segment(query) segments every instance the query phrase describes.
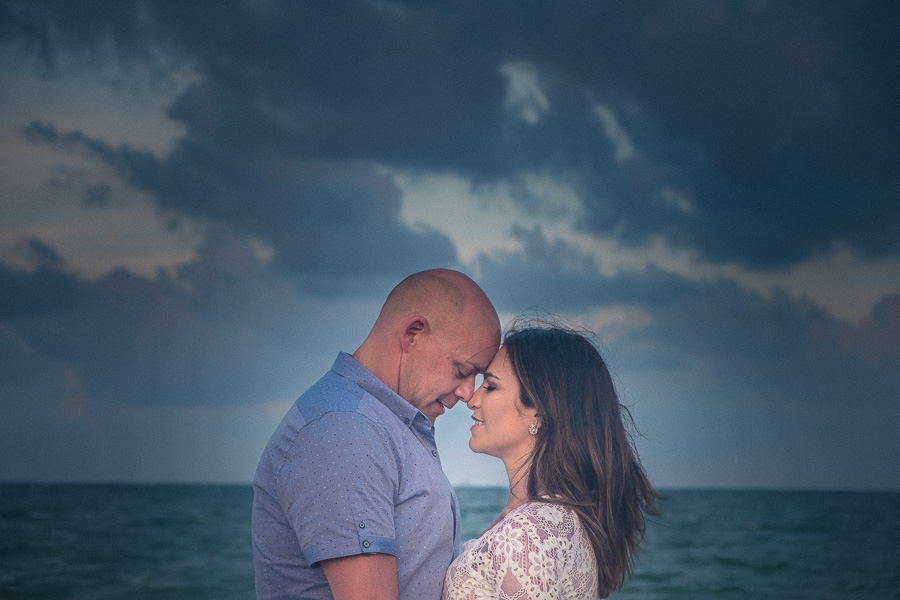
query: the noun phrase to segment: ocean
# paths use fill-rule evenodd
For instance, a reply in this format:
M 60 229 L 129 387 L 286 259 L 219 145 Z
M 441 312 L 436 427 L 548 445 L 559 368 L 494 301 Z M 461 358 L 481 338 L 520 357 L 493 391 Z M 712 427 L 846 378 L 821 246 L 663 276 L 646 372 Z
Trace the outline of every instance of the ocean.
M 154 485 L 0 484 L 0 599 L 106 600 L 195 599 L 237 600 L 254 598 L 252 552 L 249 538 L 251 486 Z M 660 516 L 652 519 L 633 577 L 613 598 L 624 600 L 730 599 L 865 600 L 900 599 L 900 492 L 742 491 L 703 491 L 665 490 Z M 476 536 L 493 520 L 507 499 L 505 488 L 458 488 L 464 540 Z

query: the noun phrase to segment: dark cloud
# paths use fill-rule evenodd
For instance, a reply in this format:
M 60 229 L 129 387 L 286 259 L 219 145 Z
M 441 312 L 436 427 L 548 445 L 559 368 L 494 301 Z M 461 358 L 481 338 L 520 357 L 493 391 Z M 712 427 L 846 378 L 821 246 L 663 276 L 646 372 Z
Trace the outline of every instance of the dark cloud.
M 36 238 L 31 238 L 26 240 L 25 247 L 26 258 L 38 266 L 57 270 L 63 266 L 63 259 L 54 249 Z
M 843 324 L 839 329 L 839 336 L 843 347 L 849 351 L 862 356 L 881 367 L 885 373 L 892 373 L 898 389 L 900 386 L 900 371 L 896 367 L 900 354 L 900 294 L 886 295 L 874 305 L 871 316 L 861 320 L 858 324 L 852 325 Z
M 180 267 L 174 276 L 141 277 L 119 268 L 95 281 L 81 279 L 50 265 L 28 271 L 0 265 L 0 343 L 5 357 L 0 386 L 49 377 L 54 373 L 77 379 L 85 397 L 180 405 L 245 404 L 269 397 L 291 397 L 297 392 L 287 374 L 296 368 L 299 346 L 308 346 L 317 317 L 302 296 L 259 261 L 244 237 L 226 229 L 211 229 L 197 259 Z M 485 290 L 502 312 L 546 312 L 586 315 L 599 308 L 613 307 L 643 315 L 631 322 L 613 321 L 599 332 L 617 364 L 627 373 L 665 373 L 706 397 L 720 397 L 724 403 L 735 390 L 751 391 L 758 401 L 814 406 L 838 403 L 877 404 L 898 396 L 900 386 L 895 367 L 900 359 L 896 338 L 899 298 L 887 295 L 876 307 L 871 317 L 857 324 L 836 321 L 814 305 L 776 291 L 770 298 L 751 292 L 728 279 L 691 280 L 652 266 L 645 271 L 605 275 L 595 261 L 564 241 L 549 242 L 540 230 L 515 230 L 523 251 L 480 256 L 477 266 Z M 377 295 L 384 296 L 393 280 L 376 283 Z M 42 254 L 56 255 L 52 249 L 42 246 Z
M 0 379 L 0 392 L 10 402 L 21 396 L 10 392 L 8 385 L 42 385 L 51 379 L 60 379 L 59 389 L 65 389 L 67 381 L 77 381 L 81 395 L 94 400 L 196 406 L 245 404 L 294 397 L 299 386 L 292 375 L 301 361 L 316 350 L 312 343 L 318 333 L 308 327 L 317 318 L 314 307 L 282 279 L 265 269 L 244 237 L 222 228 L 211 228 L 196 260 L 181 267 L 174 277 L 161 272 L 154 278 L 143 277 L 119 268 L 92 282 L 47 266 L 30 271 L 0 267 L 0 345 L 4 356 Z
M 101 207 L 108 207 L 111 193 L 111 187 L 106 184 L 90 185 L 84 192 L 84 203 L 87 205 L 93 205 Z
M 702 397 L 719 397 L 723 403 L 750 390 L 755 398 L 773 406 L 780 403 L 806 405 L 885 404 L 900 393 L 900 380 L 893 365 L 900 363 L 900 347 L 895 343 L 897 327 L 897 297 L 884 297 L 871 319 L 858 324 L 837 321 L 810 302 L 791 298 L 777 289 L 769 298 L 748 290 L 730 279 L 692 280 L 652 266 L 645 271 L 605 275 L 593 260 L 563 241 L 549 242 L 540 230 L 516 230 L 523 251 L 480 256 L 479 263 L 486 290 L 500 309 L 516 312 L 556 310 L 585 316 L 598 307 L 619 307 L 645 314 L 645 318 L 630 324 L 614 323 L 601 332 L 617 359 L 630 372 L 666 372 Z
M 574 2 L 563 8 L 544 3 L 231 2 L 224 5 L 156 3 L 50 3 L 6 4 L 5 39 L 29 40 L 50 63 L 57 52 L 111 45 L 127 60 L 165 57 L 192 65 L 199 79 L 173 102 L 168 114 L 186 128 L 186 137 L 171 155 L 143 165 L 155 171 L 136 183 L 155 192 L 165 210 L 226 220 L 272 241 L 280 257 L 301 269 L 338 270 L 368 244 L 379 252 L 410 250 L 439 265 L 454 260 L 447 241 L 433 232 L 413 232 L 396 222 L 397 191 L 369 169 L 373 163 L 434 172 L 452 171 L 475 180 L 513 179 L 533 169 L 571 181 L 583 195 L 586 210 L 585 229 L 637 245 L 661 235 L 676 246 L 699 251 L 706 259 L 775 269 L 824 253 L 839 241 L 873 257 L 898 256 L 900 216 L 900 82 L 893 76 L 900 9 L 884 2 L 790 4 L 698 0 L 652 4 Z M 326 253 L 286 242 L 293 226 L 302 232 L 293 239 L 315 237 L 301 225 L 324 204 L 364 216 L 381 215 L 382 236 L 354 220 Z M 547 103 L 529 123 L 508 103 L 506 65 L 523 64 L 533 69 Z M 623 155 L 614 137 L 613 123 L 626 134 L 634 152 Z M 284 170 L 279 183 L 269 186 L 270 166 Z M 364 266 L 384 270 L 395 254 Z M 120 152 L 105 157 L 126 168 Z
M 650 464 L 657 464 L 661 437 L 676 429 L 664 447 L 691 454 L 674 482 L 770 485 L 833 484 L 877 485 L 896 478 L 855 479 L 852 472 L 804 475 L 803 470 L 822 466 L 805 458 L 797 467 L 798 450 L 812 442 L 826 457 L 861 456 L 874 450 L 889 463 L 898 459 L 891 435 L 874 415 L 891 414 L 900 386 L 895 366 L 900 358 L 896 335 L 900 313 L 900 295 L 886 296 L 861 323 L 838 322 L 813 305 L 775 292 L 770 298 L 749 291 L 727 279 L 691 280 L 652 266 L 644 272 L 605 274 L 595 260 L 565 242 L 548 240 L 541 230 L 515 229 L 522 251 L 481 255 L 476 266 L 485 289 L 502 311 L 548 310 L 582 316 L 609 307 L 636 312 L 637 318 L 614 321 L 598 330 L 602 351 L 611 364 L 627 404 L 639 399 L 640 429 L 651 432 Z M 16 270 L 3 265 L 1 290 L 22 299 L 18 306 L 30 309 L 0 313 L 0 403 L 19 423 L 10 440 L 29 438 L 23 447 L 38 447 L 33 439 L 54 439 L 61 432 L 78 447 L 75 472 L 111 472 L 104 453 L 134 446 L 124 441 L 106 449 L 103 445 L 135 433 L 117 430 L 115 411 L 140 404 L 153 414 L 158 406 L 203 408 L 260 404 L 268 399 L 291 400 L 321 372 L 309 367 L 324 348 L 316 336 L 338 337 L 349 315 L 339 307 L 328 321 L 280 275 L 260 261 L 244 235 L 224 228 L 211 228 L 196 258 L 172 274 L 143 277 L 120 269 L 93 281 L 67 274 L 56 251 L 39 241 L 30 241 L 35 268 Z M 743 453 L 783 473 L 760 479 L 733 471 Z M 59 458 L 30 456 L 14 463 L 48 469 Z M 48 274 L 71 283 L 77 294 L 64 287 L 40 287 Z M 125 464 L 116 477 L 143 477 Z M 383 298 L 393 281 L 384 280 L 374 286 Z M 139 434 L 154 444 L 163 434 L 143 431 Z M 710 460 L 715 457 L 712 474 L 695 472 Z M 145 470 L 149 461 L 137 450 L 135 464 Z M 101 432 L 89 429 L 96 418 L 106 421 Z M 56 299 L 36 312 L 41 300 Z M 156 468 L 163 478 L 175 471 Z M 237 436 L 244 423 L 231 426 Z
M 456 265 L 456 250 L 446 235 L 424 225 L 413 229 L 400 222 L 401 196 L 393 181 L 364 164 L 301 160 L 271 152 L 254 152 L 234 146 L 204 145 L 186 141 L 164 159 L 125 146 L 117 148 L 79 132 L 61 133 L 46 123 L 32 122 L 24 132 L 32 140 L 67 149 L 84 151 L 109 164 L 132 186 L 155 193 L 160 209 L 167 213 L 235 227 L 260 238 L 274 249 L 276 263 L 305 282 L 308 289 L 322 289 L 321 280 L 330 276 L 398 275 L 437 265 Z
M 98 55 L 111 46 L 121 51 L 121 56 L 132 56 L 143 59 L 150 58 L 155 54 L 150 34 L 143 19 L 141 2 L 120 2 L 88 1 L 76 6 L 62 0 L 49 0 L 41 2 L 17 1 L 13 0 L 0 3 L 0 42 L 15 42 L 37 53 L 48 69 L 54 69 L 58 66 L 60 52 L 72 50 Z
M 640 245 L 660 237 L 707 260 L 771 270 L 794 264 L 843 244 L 868 257 L 900 257 L 900 79 L 896 78 L 898 6 L 878 1 L 797 3 L 691 0 L 646 3 L 396 2 L 255 2 L 59 1 L 0 2 L 0 41 L 5 61 L 38 56 L 48 78 L 78 68 L 112 84 L 145 89 L 147 76 L 163 79 L 171 98 L 165 111 L 181 135 L 165 153 L 108 141 L 91 120 L 58 122 L 36 112 L 23 130 L 31 143 L 79 155 L 78 165 L 54 168 L 47 190 L 85 199 L 91 210 L 114 209 L 129 187 L 147 193 L 169 221 L 189 220 L 206 233 L 195 260 L 149 277 L 120 268 L 95 279 L 74 273 L 55 249 L 39 239 L 26 240 L 0 270 L 0 398 L 7 416 L 6 448 L 38 450 L 49 465 L 58 462 L 56 436 L 92 447 L 87 469 L 117 459 L 119 476 L 133 477 L 131 461 L 111 458 L 127 445 L 138 458 L 160 439 L 151 429 L 122 445 L 118 414 L 165 429 L 164 415 L 209 414 L 293 398 L 371 324 L 369 311 L 403 275 L 423 267 L 457 265 L 457 251 L 447 234 L 402 221 L 402 193 L 382 167 L 420 174 L 453 174 L 487 190 L 499 184 L 540 220 L 555 218 L 539 195 L 528 193 L 530 176 L 559 179 L 583 198 L 581 232 L 613 237 L 622 245 Z M 888 294 L 860 322 L 841 322 L 806 299 L 752 292 L 730 279 L 690 279 L 657 267 L 611 274 L 574 245 L 547 237 L 543 229 L 512 228 L 520 250 L 480 256 L 471 267 L 501 311 L 607 317 L 599 332 L 605 352 L 648 428 L 667 438 L 656 447 L 683 453 L 678 482 L 794 485 L 801 470 L 828 472 L 801 481 L 832 485 L 842 478 L 866 485 L 897 481 L 890 468 L 899 458 L 890 427 L 900 387 L 900 298 Z M 855 469 L 872 457 L 881 478 L 853 479 Z M 232 423 L 222 437 L 229 445 L 248 424 Z M 758 481 L 745 478 L 747 464 L 770 473 Z M 35 459 L 22 457 L 18 467 L 26 478 Z M 84 169 L 85 155 L 108 168 Z M 199 434 L 185 425 L 186 448 Z M 843 474 L 830 475 L 833 462 L 845 462 Z
M 0 358 L 0 387 L 25 383 L 39 376 L 49 365 L 49 361 L 34 350 L 33 341 L 22 335 L 12 323 L 32 323 L 54 318 L 55 314 L 66 311 L 77 305 L 83 296 L 84 289 L 81 281 L 63 270 L 64 260 L 54 249 L 37 239 L 31 237 L 19 246 L 20 261 L 33 265 L 31 269 L 11 267 L 0 262 Z
M 12 268 L 6 265 L 0 264 L 0 318 L 4 318 L 43 315 L 65 309 L 76 303 L 82 291 L 78 280 L 51 265 L 43 265 L 32 272 Z
M 167 156 L 105 142 L 83 131 L 60 132 L 52 123 L 34 121 L 25 131 L 32 141 L 88 154 L 111 166 L 129 185 L 153 193 L 162 212 L 226 226 L 260 239 L 274 250 L 273 264 L 319 294 L 337 294 L 367 274 L 396 278 L 420 267 L 456 264 L 456 251 L 448 237 L 428 227 L 412 228 L 400 222 L 401 192 L 376 167 L 384 165 L 434 172 L 452 171 L 477 181 L 512 180 L 532 170 L 563 178 L 583 194 L 586 212 L 582 228 L 637 245 L 659 235 L 708 259 L 772 268 L 803 260 L 842 242 L 870 256 L 900 255 L 900 177 L 900 85 L 890 69 L 898 10 L 887 3 L 789 5 L 701 0 L 643 6 L 575 2 L 562 10 L 551 5 L 508 3 L 230 3 L 222 5 L 157 3 L 5 3 L 1 39 L 30 45 L 53 67 L 57 53 L 114 50 L 121 60 L 170 60 L 192 65 L 197 78 L 172 101 L 167 113 L 186 133 Z M 659 270 L 606 278 L 592 261 L 561 242 L 549 243 L 539 231 L 518 231 L 524 254 L 484 258 L 482 265 L 501 305 L 571 311 L 587 306 L 640 305 L 653 314 L 652 339 L 730 361 L 729 376 L 746 377 L 739 366 L 746 354 L 759 359 L 781 357 L 772 364 L 805 363 L 831 370 L 829 361 L 851 363 L 823 350 L 841 328 L 809 304 L 780 295 L 767 300 L 726 280 L 696 283 Z M 174 318 L 191 302 L 179 283 L 146 279 L 118 271 L 79 292 L 115 315 L 120 305 L 102 299 L 143 290 Z M 66 285 L 80 291 L 85 285 L 51 263 L 31 273 L 5 268 L 7 313 L 51 310 L 52 306 L 29 300 L 37 290 Z M 546 98 L 528 121 L 507 97 L 510 64 L 530 69 Z M 857 349 L 878 330 L 864 325 L 839 337 Z M 111 187 L 96 182 L 86 190 L 86 200 L 103 206 Z M 188 319 L 178 330 L 199 326 Z

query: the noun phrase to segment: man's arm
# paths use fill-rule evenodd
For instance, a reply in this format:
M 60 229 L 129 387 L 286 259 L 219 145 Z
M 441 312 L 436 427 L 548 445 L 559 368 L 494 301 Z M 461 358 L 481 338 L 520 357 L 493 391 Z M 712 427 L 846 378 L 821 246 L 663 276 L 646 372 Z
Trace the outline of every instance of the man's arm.
M 320 563 L 335 600 L 399 600 L 398 575 L 396 557 L 389 554 L 375 553 L 377 554 L 361 554 L 324 560 Z

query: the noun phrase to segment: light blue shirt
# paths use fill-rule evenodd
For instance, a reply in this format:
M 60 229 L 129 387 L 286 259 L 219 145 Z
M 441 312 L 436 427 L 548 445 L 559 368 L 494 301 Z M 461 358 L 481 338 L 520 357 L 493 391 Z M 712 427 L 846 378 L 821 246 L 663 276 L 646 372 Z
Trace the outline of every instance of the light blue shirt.
M 318 563 L 324 559 L 368 553 L 387 553 L 397 557 L 400 598 L 404 600 L 439 600 L 445 572 L 459 550 L 459 510 L 455 493 L 442 470 L 434 438 L 434 429 L 426 416 L 395 393 L 348 354 L 340 352 L 331 370 L 297 400 L 270 438 L 258 466 L 254 482 L 252 529 L 257 599 L 333 599 L 324 574 Z

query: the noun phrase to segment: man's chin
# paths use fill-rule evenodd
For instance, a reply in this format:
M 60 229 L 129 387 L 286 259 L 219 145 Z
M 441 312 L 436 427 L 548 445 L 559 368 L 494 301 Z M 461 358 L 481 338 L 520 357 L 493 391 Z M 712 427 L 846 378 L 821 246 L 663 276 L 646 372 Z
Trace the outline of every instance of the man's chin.
M 430 414 L 426 415 L 431 421 L 433 425 L 437 417 L 443 415 L 447 408 L 439 401 L 435 401 L 430 407 Z

